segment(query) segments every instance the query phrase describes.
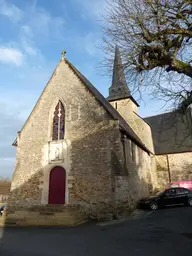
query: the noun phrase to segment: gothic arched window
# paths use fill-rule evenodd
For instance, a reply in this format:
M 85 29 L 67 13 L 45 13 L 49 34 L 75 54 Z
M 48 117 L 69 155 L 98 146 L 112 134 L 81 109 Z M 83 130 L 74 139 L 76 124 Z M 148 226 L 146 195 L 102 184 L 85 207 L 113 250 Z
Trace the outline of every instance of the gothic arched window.
M 65 112 L 63 104 L 59 101 L 55 108 L 53 119 L 52 136 L 52 140 L 60 140 L 64 139 L 65 125 Z

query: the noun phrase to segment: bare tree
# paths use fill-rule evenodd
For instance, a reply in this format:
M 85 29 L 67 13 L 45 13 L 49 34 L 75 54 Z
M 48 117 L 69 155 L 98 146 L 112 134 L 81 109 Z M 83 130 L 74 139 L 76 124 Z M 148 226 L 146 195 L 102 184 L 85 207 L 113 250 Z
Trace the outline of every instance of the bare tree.
M 111 64 L 111 55 L 114 51 L 115 45 L 118 45 L 121 51 L 124 69 L 128 82 L 132 84 L 135 89 L 140 90 L 140 88 L 149 88 L 153 95 L 170 103 L 175 104 L 176 108 L 184 112 L 192 102 L 192 11 L 192 0 L 108 0 L 108 5 L 104 19 L 103 27 L 106 56 L 106 60 Z

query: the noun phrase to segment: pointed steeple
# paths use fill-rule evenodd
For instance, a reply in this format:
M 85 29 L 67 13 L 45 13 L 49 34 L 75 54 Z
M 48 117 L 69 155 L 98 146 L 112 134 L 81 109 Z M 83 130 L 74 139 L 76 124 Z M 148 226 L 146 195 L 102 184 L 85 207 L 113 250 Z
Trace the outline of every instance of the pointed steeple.
M 131 95 L 131 93 L 126 83 L 125 75 L 123 71 L 123 67 L 119 49 L 117 45 L 115 49 L 115 54 L 113 72 L 112 84 L 111 87 L 109 89 L 109 95 L 107 98 L 109 101 L 121 99 L 130 97 Z

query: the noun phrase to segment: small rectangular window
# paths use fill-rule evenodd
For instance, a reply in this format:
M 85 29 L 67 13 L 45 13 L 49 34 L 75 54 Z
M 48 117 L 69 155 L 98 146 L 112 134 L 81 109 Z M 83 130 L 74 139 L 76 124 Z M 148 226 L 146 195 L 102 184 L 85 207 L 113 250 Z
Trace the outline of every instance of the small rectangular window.
M 117 102 L 115 102 L 115 109 L 117 109 Z

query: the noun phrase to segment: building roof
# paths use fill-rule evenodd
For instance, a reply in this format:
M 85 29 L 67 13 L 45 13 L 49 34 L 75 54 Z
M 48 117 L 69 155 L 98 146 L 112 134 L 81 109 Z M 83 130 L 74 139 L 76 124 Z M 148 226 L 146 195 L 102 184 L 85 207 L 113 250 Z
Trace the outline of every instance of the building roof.
M 145 121 L 151 126 L 153 139 L 154 144 L 155 154 L 168 154 L 175 153 L 188 152 L 192 151 L 192 117 L 189 112 L 184 115 L 180 114 L 176 112 L 167 112 L 169 113 L 165 113 L 154 116 L 144 118 Z
M 91 83 L 83 74 L 79 71 L 66 59 L 65 60 L 70 67 L 79 78 L 86 86 L 88 89 L 94 96 L 98 101 L 111 116 L 113 119 L 118 120 L 119 120 L 119 123 L 120 127 L 130 138 L 131 139 L 143 149 L 149 153 L 152 153 L 145 145 L 136 134 L 124 119 L 119 113 L 108 101 Z

